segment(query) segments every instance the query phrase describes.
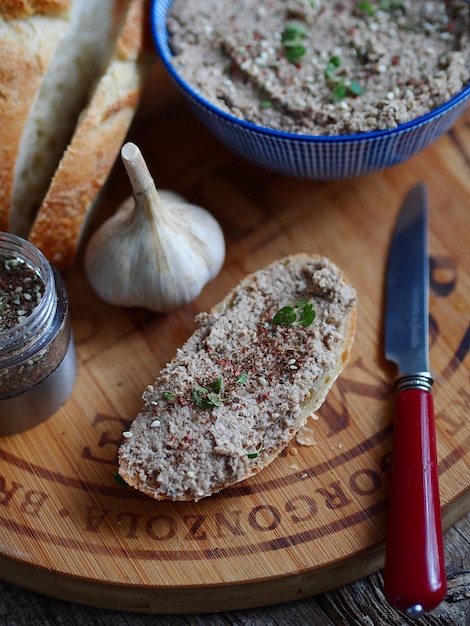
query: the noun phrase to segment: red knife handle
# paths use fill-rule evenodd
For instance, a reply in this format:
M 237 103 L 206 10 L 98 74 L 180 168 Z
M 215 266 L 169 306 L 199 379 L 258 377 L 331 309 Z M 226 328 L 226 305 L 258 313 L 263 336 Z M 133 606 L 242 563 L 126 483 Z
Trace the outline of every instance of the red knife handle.
M 417 616 L 436 607 L 444 598 L 446 591 L 446 581 L 439 495 L 435 426 L 432 393 L 419 388 L 407 388 L 397 392 L 390 495 L 384 578 L 384 593 L 391 605 L 410 616 Z

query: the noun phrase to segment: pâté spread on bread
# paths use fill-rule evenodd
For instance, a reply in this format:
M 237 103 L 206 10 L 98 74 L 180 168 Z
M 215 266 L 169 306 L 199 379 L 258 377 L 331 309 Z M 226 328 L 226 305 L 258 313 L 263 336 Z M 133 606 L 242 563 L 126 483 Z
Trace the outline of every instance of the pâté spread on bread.
M 259 125 L 289 132 L 320 135 L 351 134 L 391 128 L 429 112 L 457 94 L 470 80 L 470 6 L 460 0 L 405 0 L 398 2 L 387 0 L 343 0 L 205 0 L 201 2 L 174 0 L 167 21 L 175 69 L 200 94 L 222 110 Z
M 197 315 L 197 329 L 144 394 L 144 407 L 125 434 L 119 452 L 120 474 L 128 484 L 157 499 L 197 500 L 217 492 L 258 472 L 276 457 L 288 444 L 309 417 L 323 402 L 329 390 L 348 360 L 354 337 L 356 316 L 356 292 L 338 268 L 329 259 L 300 254 L 280 260 L 249 276 L 209 313 Z

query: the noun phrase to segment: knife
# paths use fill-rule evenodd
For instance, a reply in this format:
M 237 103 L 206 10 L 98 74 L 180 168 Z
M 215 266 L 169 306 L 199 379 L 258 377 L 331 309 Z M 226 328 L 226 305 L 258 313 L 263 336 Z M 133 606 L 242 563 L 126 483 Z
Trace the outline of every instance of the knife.
M 384 594 L 390 604 L 410 617 L 415 618 L 439 605 L 446 593 L 446 583 L 439 493 L 435 427 L 432 390 L 433 377 L 429 370 L 429 280 L 427 188 L 423 183 L 412 188 L 405 200 L 396 224 L 389 255 L 386 288 L 385 337 L 385 357 L 399 366 L 396 382 L 395 416 L 384 576 Z

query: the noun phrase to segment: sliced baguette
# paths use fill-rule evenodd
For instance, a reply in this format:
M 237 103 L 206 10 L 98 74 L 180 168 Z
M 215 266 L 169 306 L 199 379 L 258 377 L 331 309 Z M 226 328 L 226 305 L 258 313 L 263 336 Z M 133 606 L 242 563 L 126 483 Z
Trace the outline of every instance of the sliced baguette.
M 0 4 L 0 127 L 1 131 L 0 154 L 0 230 L 5 231 L 10 230 L 10 209 L 12 201 L 15 168 L 22 136 L 29 114 L 51 62 L 70 26 L 69 2 L 42 2 L 42 12 L 35 12 L 33 3 L 23 3 L 15 1 Z
M 3 17 L 7 19 L 20 18 L 25 18 L 35 14 L 39 14 L 51 16 L 60 14 L 68 9 L 70 4 L 70 0 L 1 0 L 0 7 L 0 12 Z
M 158 500 L 198 500 L 254 475 L 268 465 L 289 443 L 311 414 L 320 407 L 331 387 L 347 363 L 354 340 L 356 321 L 356 293 L 340 269 L 327 259 L 314 255 L 300 254 L 284 258 L 248 276 L 209 313 L 197 316 L 198 328 L 143 394 L 144 406 L 131 425 L 119 449 L 119 473 L 127 484 Z M 311 325 L 282 326 L 273 323 L 273 315 L 283 307 L 296 305 L 299 301 L 312 303 L 317 316 Z
M 139 97 L 152 60 L 148 18 L 149 12 L 148 0 L 131 0 L 123 26 L 106 69 L 95 87 L 91 100 L 81 115 L 71 141 L 60 162 L 28 237 L 49 259 L 61 271 L 68 269 L 74 261 L 81 237 L 100 190 L 104 184 L 118 155 L 135 113 L 139 101 Z
M 35 213 L 44 197 L 58 163 L 70 139 L 78 116 L 88 99 L 91 88 L 100 74 L 108 56 L 127 0 L 72 0 L 70 20 L 66 35 L 62 38 L 48 67 L 40 88 L 31 107 L 23 129 L 14 171 L 14 183 L 11 202 L 9 230 L 26 238 Z

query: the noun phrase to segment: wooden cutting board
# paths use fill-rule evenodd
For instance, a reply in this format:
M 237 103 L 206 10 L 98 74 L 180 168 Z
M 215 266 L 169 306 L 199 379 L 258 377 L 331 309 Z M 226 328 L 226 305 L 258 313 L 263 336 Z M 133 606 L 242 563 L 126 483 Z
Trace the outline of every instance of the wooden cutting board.
M 444 527 L 448 527 L 470 510 L 469 350 L 470 346 L 469 202 L 470 198 L 470 111 L 461 119 L 451 133 L 408 163 L 356 181 L 319 183 L 288 178 L 255 167 L 227 151 L 195 121 L 157 63 L 155 80 L 130 136 L 141 147 L 159 187 L 173 189 L 210 210 L 221 223 L 227 239 L 227 259 L 222 272 L 190 307 L 168 316 L 115 308 L 99 301 L 88 286 L 80 260 L 67 277 L 79 363 L 78 381 L 70 399 L 58 413 L 34 430 L 0 439 L 0 569 L 2 579 L 54 597 L 113 609 L 159 613 L 203 612 L 257 606 L 301 598 L 337 587 L 382 567 L 393 423 L 393 367 L 384 360 L 382 348 L 384 264 L 392 230 L 403 196 L 418 180 L 429 184 L 432 265 L 431 326 L 432 332 L 431 361 L 436 380 L 434 391 Z M 343 268 L 360 295 L 357 336 L 350 363 L 311 423 L 312 445 L 293 445 L 256 478 L 199 503 L 158 503 L 116 483 L 116 454 L 121 435 L 141 407 L 141 392 L 194 329 L 194 313 L 208 309 L 246 274 L 284 255 L 308 250 L 329 256 Z M 102 199 L 102 220 L 130 191 L 120 162 Z

